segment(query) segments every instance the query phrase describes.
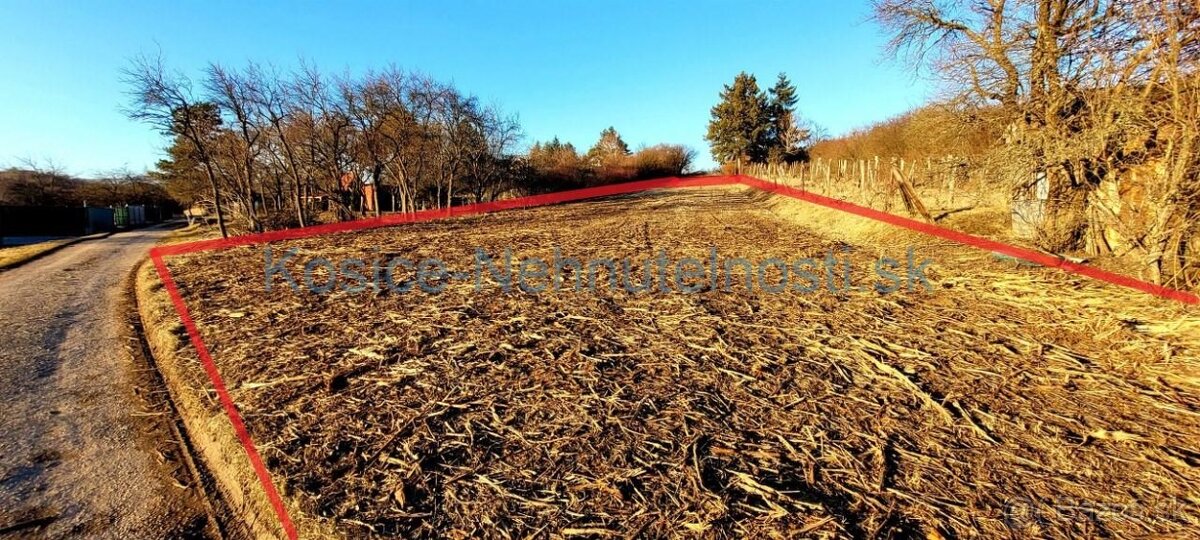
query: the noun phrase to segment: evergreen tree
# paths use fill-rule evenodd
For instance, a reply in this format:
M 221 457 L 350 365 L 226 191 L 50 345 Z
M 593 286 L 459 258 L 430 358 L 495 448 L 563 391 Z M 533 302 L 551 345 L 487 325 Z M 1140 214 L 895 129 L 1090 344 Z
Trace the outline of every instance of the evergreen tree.
M 809 131 L 800 126 L 794 110 L 797 102 L 796 89 L 784 73 L 780 73 L 775 84 L 769 91 L 770 130 L 768 148 L 768 160 L 772 162 L 783 162 L 802 161 L 808 158 L 803 145 L 809 136 Z
M 587 156 L 590 163 L 594 166 L 602 166 L 611 161 L 623 158 L 631 153 L 627 144 L 621 137 L 614 127 L 609 127 L 602 131 L 599 139 L 595 145 L 588 151 Z
M 719 163 L 740 162 L 762 162 L 766 160 L 769 147 L 771 131 L 771 111 L 766 93 L 760 90 L 753 75 L 742 72 L 737 75 L 731 85 L 726 85 L 720 95 L 721 101 L 711 109 L 711 117 L 706 138 L 709 142 L 714 159 Z
M 775 84 L 770 90 L 771 100 L 770 105 L 773 117 L 777 120 L 784 114 L 794 112 L 794 108 L 797 102 L 796 89 L 787 77 L 785 73 L 780 73 Z
M 150 178 L 161 183 L 169 195 L 185 210 L 185 214 L 191 220 L 191 214 L 186 212 L 192 207 L 198 204 L 205 204 L 210 210 L 213 205 L 210 189 L 201 163 L 197 161 L 194 146 L 186 137 L 176 136 L 172 145 L 166 149 L 167 157 L 156 162 L 156 170 L 148 172 Z

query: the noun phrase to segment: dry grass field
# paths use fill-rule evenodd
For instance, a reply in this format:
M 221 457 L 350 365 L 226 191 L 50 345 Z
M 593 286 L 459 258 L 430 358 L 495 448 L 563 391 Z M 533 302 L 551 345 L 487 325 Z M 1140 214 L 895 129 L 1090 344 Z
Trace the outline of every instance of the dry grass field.
M 667 191 L 278 243 L 271 250 L 297 249 L 296 258 L 441 258 L 454 270 L 470 270 L 475 249 L 551 259 L 556 246 L 569 257 L 645 260 L 664 248 L 674 257 L 706 257 L 713 246 L 725 257 L 797 259 L 846 252 L 857 269 L 868 269 L 881 256 L 903 259 L 907 248 L 930 260 L 931 290 L 769 293 L 736 285 L 729 291 L 631 294 L 619 289 L 525 293 L 448 279 L 442 294 L 380 292 L 315 294 L 279 286 L 265 291 L 263 246 L 172 257 L 169 267 L 304 537 L 600 537 L 1026 538 L 1187 536 L 1200 526 L 1200 317 L 1193 308 L 1052 270 L 1018 265 L 977 250 L 931 241 L 743 188 Z

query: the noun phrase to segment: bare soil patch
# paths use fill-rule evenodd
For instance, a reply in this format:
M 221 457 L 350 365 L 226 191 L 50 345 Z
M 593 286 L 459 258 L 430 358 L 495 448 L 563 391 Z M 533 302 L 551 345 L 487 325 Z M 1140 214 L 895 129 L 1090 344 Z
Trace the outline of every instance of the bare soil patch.
M 620 289 L 532 294 L 448 280 L 444 293 L 313 293 L 263 288 L 263 246 L 170 258 L 169 265 L 262 454 L 301 527 L 301 535 L 440 537 L 500 536 L 913 537 L 1042 537 L 1186 535 L 1200 523 L 1200 418 L 1199 321 L 1189 308 L 1050 270 L 1015 266 L 970 249 L 923 243 L 916 255 L 933 258 L 932 291 L 768 293 L 737 287 L 727 292 L 629 294 Z M 908 241 L 853 245 L 818 212 L 781 208 L 746 189 L 690 190 L 664 192 L 278 243 L 271 250 L 298 248 L 297 258 L 439 257 L 457 270 L 470 269 L 475 248 L 550 259 L 556 245 L 568 256 L 649 259 L 662 247 L 674 257 L 705 257 L 715 245 L 723 257 L 795 259 L 847 252 L 861 272 L 880 256 L 902 257 Z

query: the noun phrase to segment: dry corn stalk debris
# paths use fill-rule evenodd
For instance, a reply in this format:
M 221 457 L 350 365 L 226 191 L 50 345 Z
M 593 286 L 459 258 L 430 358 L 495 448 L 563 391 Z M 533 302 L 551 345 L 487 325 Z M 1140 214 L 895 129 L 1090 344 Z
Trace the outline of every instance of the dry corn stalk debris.
M 276 481 L 305 517 L 331 522 L 347 536 L 619 537 L 1040 537 L 1192 535 L 1200 518 L 1200 380 L 1196 314 L 1174 304 L 1048 270 L 1006 265 L 965 248 L 928 243 L 917 252 L 932 259 L 933 292 L 771 293 L 741 289 L 695 294 L 629 294 L 620 290 L 527 294 L 451 281 L 443 294 L 264 291 L 262 247 L 171 258 L 171 269 Z M 849 248 L 823 235 L 822 226 L 767 210 L 762 197 L 740 189 L 663 192 L 280 243 L 272 249 L 296 248 L 299 257 L 438 257 L 465 270 L 476 247 L 550 259 L 555 245 L 570 256 L 646 259 L 663 247 L 676 257 L 705 255 L 714 245 L 727 257 L 796 259 Z M 848 251 L 857 268 L 869 268 L 878 255 L 903 256 L 903 246 L 863 244 Z

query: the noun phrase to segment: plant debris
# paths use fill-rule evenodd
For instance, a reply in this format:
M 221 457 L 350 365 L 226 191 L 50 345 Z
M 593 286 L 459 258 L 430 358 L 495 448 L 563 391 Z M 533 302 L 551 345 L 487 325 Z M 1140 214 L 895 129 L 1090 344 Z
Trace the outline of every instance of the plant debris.
M 1175 304 L 1052 270 L 997 263 L 985 252 L 933 243 L 918 250 L 932 259 L 932 291 L 777 293 L 745 290 L 630 294 L 621 289 L 527 293 L 450 280 L 441 294 L 380 292 L 315 294 L 263 286 L 263 246 L 181 256 L 168 260 L 189 307 L 278 486 L 306 517 L 332 524 L 347 537 L 705 537 L 928 538 L 1188 535 L 1200 520 L 1200 378 L 1196 314 Z M 848 245 L 822 233 L 822 225 L 780 216 L 747 190 L 691 188 L 284 242 L 271 246 L 329 258 L 436 257 L 468 268 L 475 248 L 549 258 L 555 245 L 572 256 L 646 259 L 663 247 L 678 256 L 703 256 L 712 247 L 748 259 L 815 257 L 848 251 L 856 266 L 866 268 L 895 246 Z

